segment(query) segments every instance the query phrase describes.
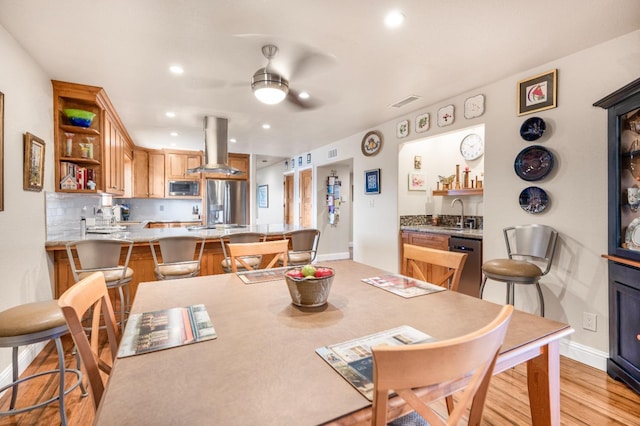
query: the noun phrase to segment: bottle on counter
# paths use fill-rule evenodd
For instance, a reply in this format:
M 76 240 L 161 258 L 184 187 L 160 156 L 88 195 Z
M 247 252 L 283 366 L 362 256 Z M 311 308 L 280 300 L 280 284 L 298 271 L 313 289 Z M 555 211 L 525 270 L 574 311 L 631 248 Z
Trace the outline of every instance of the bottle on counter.
M 87 230 L 86 225 L 86 221 L 85 217 L 81 217 L 80 224 L 80 234 L 82 238 L 86 237 L 86 232 Z

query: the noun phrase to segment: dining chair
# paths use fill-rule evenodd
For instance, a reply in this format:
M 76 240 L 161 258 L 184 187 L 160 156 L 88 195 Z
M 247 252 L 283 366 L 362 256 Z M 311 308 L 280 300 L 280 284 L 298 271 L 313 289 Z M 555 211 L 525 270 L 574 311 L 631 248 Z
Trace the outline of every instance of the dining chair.
M 375 426 L 387 425 L 390 402 L 388 399 L 390 392 L 394 392 L 413 410 L 432 425 L 456 425 L 470 407 L 468 424 L 473 425 L 481 424 L 486 395 L 496 361 L 514 308 L 510 305 L 505 305 L 491 322 L 477 330 L 466 335 L 450 339 L 419 344 L 395 346 L 376 346 L 371 348 L 373 357 L 373 379 L 374 385 L 372 417 L 371 424 Z M 456 405 L 444 421 L 427 404 L 454 393 L 458 396 Z M 403 416 L 407 413 L 395 401 L 393 413 Z M 402 417 L 388 424 L 393 425 L 402 424 L 403 420 Z
M 503 231 L 508 257 L 507 259 L 494 259 L 486 261 L 481 267 L 484 275 L 480 290 L 479 298 L 482 298 L 485 285 L 488 279 L 506 283 L 506 303 L 514 305 L 514 284 L 535 285 L 538 294 L 541 316 L 544 317 L 545 313 L 544 299 L 539 280 L 550 271 L 555 251 L 558 232 L 553 228 L 545 225 L 535 224 L 505 227 Z
M 196 236 L 169 236 L 150 240 L 149 243 L 154 263 L 154 272 L 156 277 L 160 280 L 166 280 L 193 277 L 199 275 L 202 258 L 205 244 L 205 238 Z M 156 245 L 160 250 L 159 256 L 156 250 Z M 198 243 L 201 245 L 197 251 Z
M 252 266 L 244 260 L 246 256 L 255 256 L 272 255 L 271 259 L 264 269 L 268 269 L 274 267 L 282 255 L 283 257 L 283 266 L 287 266 L 287 255 L 289 241 L 285 239 L 279 240 L 251 243 L 228 244 L 232 270 L 234 273 L 238 271 L 238 263 L 248 270 L 261 269 L 259 265 Z
M 114 311 L 109 296 L 104 274 L 95 272 L 82 279 L 64 292 L 58 300 L 58 304 L 61 309 L 85 370 L 94 407 L 97 411 L 105 386 L 101 372 L 109 374 L 115 360 L 121 335 L 116 323 Z M 101 358 L 98 351 L 99 347 L 99 336 L 102 316 L 105 330 L 106 329 L 110 353 L 109 357 L 110 365 Z M 93 312 L 89 341 L 82 319 L 89 310 Z
M 83 240 L 72 242 L 66 244 L 67 255 L 75 283 L 99 270 L 103 273 L 108 289 L 117 289 L 119 297 L 120 326 L 124 329 L 126 316 L 130 307 L 130 293 L 128 284 L 132 281 L 134 271 L 128 266 L 133 246 L 133 241 L 121 239 L 98 239 L 94 240 Z M 123 250 L 126 254 L 123 263 L 120 262 Z M 73 256 L 74 250 L 77 256 Z M 78 261 L 76 265 L 76 257 Z
M 291 248 L 287 253 L 287 263 L 290 265 L 304 265 L 312 263 L 316 257 L 320 234 L 320 231 L 316 229 L 301 229 L 284 233 L 284 239 L 287 239 L 291 241 Z M 283 260 L 281 257 L 278 262 L 283 265 Z
M 264 241 L 266 241 L 266 234 L 255 232 L 238 232 L 220 237 L 224 258 L 221 262 L 221 265 L 224 272 L 228 273 L 233 271 L 228 248 L 228 244 L 253 243 Z M 244 258 L 245 263 L 249 265 L 253 268 L 260 265 L 262 258 L 261 256 L 249 256 Z M 238 263 L 236 266 L 238 270 L 247 270 L 242 264 Z
M 468 255 L 464 253 L 441 250 L 408 244 L 403 244 L 403 255 L 401 273 L 404 275 L 409 276 L 447 288 L 452 291 L 457 291 L 462 271 Z

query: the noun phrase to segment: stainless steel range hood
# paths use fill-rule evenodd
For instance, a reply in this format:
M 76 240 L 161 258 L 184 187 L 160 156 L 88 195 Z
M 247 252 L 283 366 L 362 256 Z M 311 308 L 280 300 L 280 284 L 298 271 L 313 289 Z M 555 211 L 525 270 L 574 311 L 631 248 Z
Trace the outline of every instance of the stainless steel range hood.
M 223 173 L 229 175 L 237 175 L 245 173 L 228 165 L 228 120 L 224 118 L 206 116 L 204 120 L 205 146 L 204 152 L 205 156 L 205 164 L 187 171 L 189 173 L 211 172 L 212 173 Z

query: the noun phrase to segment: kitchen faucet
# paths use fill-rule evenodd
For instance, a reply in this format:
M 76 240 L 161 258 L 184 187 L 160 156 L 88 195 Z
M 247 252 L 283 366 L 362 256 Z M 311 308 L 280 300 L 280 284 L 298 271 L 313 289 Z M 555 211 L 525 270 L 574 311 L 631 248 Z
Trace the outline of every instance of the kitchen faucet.
M 464 227 L 464 205 L 462 199 L 458 198 L 456 198 L 452 201 L 451 206 L 452 208 L 456 202 L 459 202 L 461 206 L 461 213 L 460 222 L 456 224 L 459 228 L 463 229 Z

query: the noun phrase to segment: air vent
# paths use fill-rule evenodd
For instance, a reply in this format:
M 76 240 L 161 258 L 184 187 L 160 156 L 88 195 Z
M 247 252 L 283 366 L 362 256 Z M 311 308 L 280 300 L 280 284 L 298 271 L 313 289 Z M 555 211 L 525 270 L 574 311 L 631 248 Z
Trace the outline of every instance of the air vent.
M 407 97 L 390 105 L 390 107 L 396 108 L 400 108 L 404 106 L 421 98 L 420 96 L 415 95 L 411 95 Z
M 332 158 L 337 157 L 338 153 L 337 152 L 337 148 L 335 148 L 328 151 L 328 158 Z

